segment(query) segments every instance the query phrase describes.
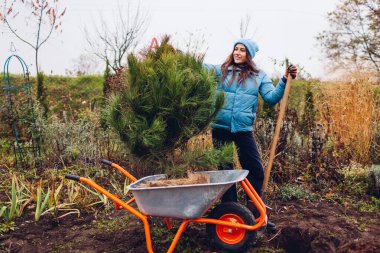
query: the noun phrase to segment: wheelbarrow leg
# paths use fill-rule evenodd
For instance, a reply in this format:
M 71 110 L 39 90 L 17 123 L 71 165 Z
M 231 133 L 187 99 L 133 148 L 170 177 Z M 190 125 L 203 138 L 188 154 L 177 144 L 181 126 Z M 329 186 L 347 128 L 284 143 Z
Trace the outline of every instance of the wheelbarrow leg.
M 136 210 L 106 190 L 100 186 L 90 180 L 86 178 L 80 177 L 79 181 L 83 182 L 89 185 L 93 188 L 95 189 L 106 196 L 113 201 L 113 202 L 122 207 L 137 217 L 143 222 L 146 239 L 146 243 L 147 249 L 149 253 L 153 253 L 154 251 L 153 250 L 151 236 L 149 223 L 147 217 Z
M 142 214 L 138 211 L 121 200 L 117 197 L 106 190 L 94 182 L 86 178 L 73 175 L 66 175 L 65 178 L 77 181 L 88 184 L 91 187 L 107 197 L 117 205 L 125 209 L 137 217 L 143 222 L 146 239 L 146 243 L 147 249 L 149 253 L 153 253 L 154 251 L 153 250 L 149 224 L 148 219 L 145 215 Z
M 246 177 L 241 183 L 242 186 L 244 190 L 248 196 L 253 202 L 256 207 L 259 211 L 260 215 L 258 218 L 256 216 L 256 222 L 258 222 L 262 220 L 265 220 L 266 222 L 266 208 L 264 203 L 253 187 L 250 183 Z
M 144 227 L 145 235 L 146 239 L 146 243 L 147 249 L 149 253 L 154 253 L 152 245 L 152 243 L 150 231 L 149 223 L 147 219 L 148 218 L 143 219 L 145 220 L 141 219 L 143 223 Z

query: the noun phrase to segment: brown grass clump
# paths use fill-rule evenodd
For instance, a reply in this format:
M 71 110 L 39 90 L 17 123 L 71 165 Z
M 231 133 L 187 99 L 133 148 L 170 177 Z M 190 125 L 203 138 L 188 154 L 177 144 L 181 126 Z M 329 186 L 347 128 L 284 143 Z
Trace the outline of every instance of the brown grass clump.
M 346 75 L 345 78 L 337 82 L 333 82 L 322 85 L 318 100 L 316 104 L 321 117 L 321 122 L 327 131 L 328 136 L 332 137 L 335 150 L 340 151 L 339 156 L 344 156 L 354 161 L 364 163 L 369 162 L 370 146 L 377 132 L 377 123 L 379 118 L 379 114 L 376 110 L 372 85 L 369 81 L 371 76 L 365 74 L 353 73 L 355 74 Z

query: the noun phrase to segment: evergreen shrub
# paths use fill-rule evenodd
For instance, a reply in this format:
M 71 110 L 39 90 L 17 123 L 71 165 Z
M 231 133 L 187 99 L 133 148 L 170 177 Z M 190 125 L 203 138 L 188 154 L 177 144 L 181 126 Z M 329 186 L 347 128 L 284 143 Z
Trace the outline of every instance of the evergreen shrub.
M 128 66 L 124 81 L 127 85 L 123 91 L 110 96 L 109 102 L 103 114 L 111 127 L 117 132 L 131 154 L 140 161 L 138 165 L 143 161 L 153 162 L 155 166 L 149 169 L 148 173 L 167 172 L 166 168 L 182 161 L 178 156 L 185 148 L 186 144 L 190 138 L 205 131 L 216 114 L 220 109 L 224 102 L 223 94 L 215 94 L 216 78 L 214 73 L 204 68 L 201 57 L 196 55 L 177 51 L 169 44 L 169 37 L 165 37 L 159 47 L 149 50 L 141 58 L 133 54 L 128 55 Z

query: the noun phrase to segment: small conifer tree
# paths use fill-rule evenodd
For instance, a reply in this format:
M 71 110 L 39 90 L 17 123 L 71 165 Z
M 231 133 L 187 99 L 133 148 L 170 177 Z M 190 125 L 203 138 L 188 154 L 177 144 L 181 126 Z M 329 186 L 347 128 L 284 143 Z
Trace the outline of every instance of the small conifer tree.
M 104 72 L 104 73 L 103 77 L 104 75 L 103 88 L 103 97 L 107 97 L 108 92 L 109 94 L 110 88 L 110 80 L 109 80 L 111 76 L 111 71 L 108 60 L 106 62 L 106 68 Z
M 110 69 L 108 59 L 106 62 L 106 68 L 103 75 L 104 80 L 103 81 L 103 98 L 101 101 L 101 108 L 104 108 L 106 105 L 106 99 L 110 91 L 110 85 L 111 71 Z M 108 122 L 107 122 L 105 117 L 101 117 L 100 120 L 100 124 L 101 126 L 105 131 L 108 127 Z
M 302 116 L 302 120 L 300 125 L 300 129 L 301 131 L 304 135 L 308 135 L 312 132 L 314 127 L 315 127 L 315 122 L 316 112 L 314 104 L 313 93 L 310 87 L 308 87 L 305 96 L 305 101 L 304 112 Z
M 49 109 L 47 99 L 46 89 L 44 85 L 44 74 L 43 72 L 39 72 L 37 75 L 37 100 L 39 101 L 43 108 L 43 117 L 46 118 L 47 118 L 48 113 Z
M 165 37 L 158 48 L 148 50 L 140 59 L 133 54 L 128 55 L 128 66 L 125 76 L 126 88 L 121 93 L 111 95 L 105 113 L 110 126 L 114 128 L 127 147 L 130 153 L 141 160 L 154 162 L 155 166 L 149 169 L 149 173 L 168 172 L 164 166 L 173 165 L 176 150 L 183 150 L 189 139 L 205 130 L 224 103 L 223 93 L 215 94 L 216 78 L 214 73 L 204 68 L 201 57 L 177 51 L 169 44 L 169 37 Z

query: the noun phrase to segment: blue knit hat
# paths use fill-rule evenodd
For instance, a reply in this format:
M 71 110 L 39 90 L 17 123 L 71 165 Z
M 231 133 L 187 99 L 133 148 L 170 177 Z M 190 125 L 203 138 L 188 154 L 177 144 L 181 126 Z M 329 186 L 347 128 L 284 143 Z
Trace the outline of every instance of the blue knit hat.
M 253 59 L 257 51 L 258 53 L 259 49 L 259 48 L 257 44 L 253 41 L 249 39 L 246 39 L 242 38 L 235 42 L 234 47 L 234 49 L 237 44 L 243 44 L 246 48 L 248 52 L 252 59 Z

